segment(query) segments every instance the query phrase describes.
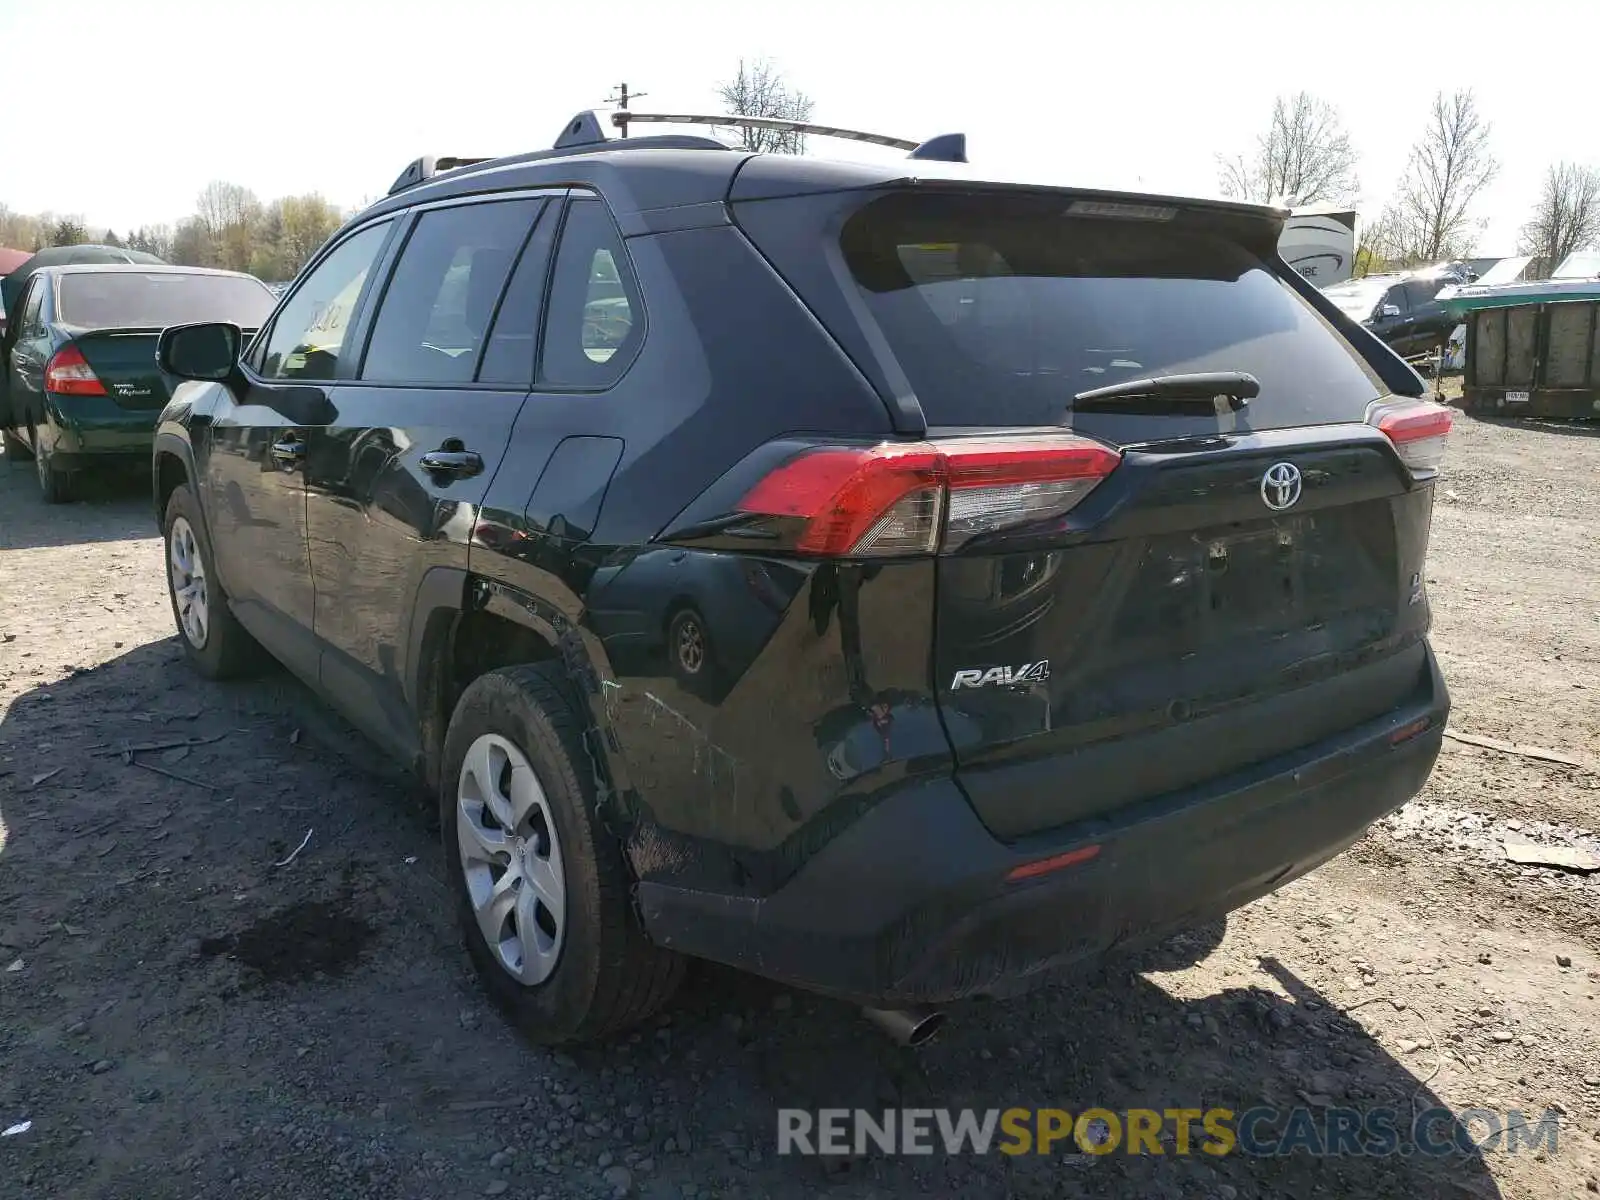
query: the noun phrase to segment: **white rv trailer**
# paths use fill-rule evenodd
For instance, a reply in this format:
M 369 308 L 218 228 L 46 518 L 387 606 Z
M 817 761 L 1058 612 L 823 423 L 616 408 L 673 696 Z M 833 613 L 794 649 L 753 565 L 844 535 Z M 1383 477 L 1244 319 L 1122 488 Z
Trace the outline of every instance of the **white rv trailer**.
M 1320 289 L 1350 279 L 1353 273 L 1356 245 L 1355 231 L 1356 215 L 1354 211 L 1330 205 L 1294 207 L 1280 237 L 1279 252 L 1286 261 Z

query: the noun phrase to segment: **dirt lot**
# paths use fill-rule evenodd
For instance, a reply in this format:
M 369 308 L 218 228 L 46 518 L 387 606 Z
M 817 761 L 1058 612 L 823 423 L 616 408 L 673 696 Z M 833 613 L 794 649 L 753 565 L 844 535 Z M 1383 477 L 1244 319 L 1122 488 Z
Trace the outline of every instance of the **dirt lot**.
M 38 502 L 30 469 L 0 462 L 0 1125 L 32 1124 L 0 1141 L 3 1197 L 554 1197 L 632 1193 L 650 1197 L 1138 1196 L 1143 1197 L 1578 1197 L 1600 1175 L 1599 877 L 1506 863 L 1502 839 L 1600 848 L 1600 440 L 1595 429 L 1498 426 L 1461 418 L 1438 502 L 1429 580 L 1457 730 L 1557 750 L 1589 765 L 1566 765 L 1451 743 L 1425 795 L 1322 871 L 1234 916 L 1220 947 L 1196 968 L 1162 971 L 1167 954 L 1121 963 L 1009 1005 L 963 1005 L 933 1045 L 911 1053 L 887 1045 L 846 1008 L 711 968 L 696 971 L 666 1019 L 623 1044 L 565 1055 L 524 1047 L 482 1002 L 449 920 L 436 839 L 416 797 L 298 687 L 280 675 L 245 685 L 205 686 L 185 670 L 174 642 L 147 500 L 134 483 L 59 510 Z M 1513 1109 L 1561 1114 L 1558 1149 L 1379 1158 L 1127 1156 L 802 1159 L 775 1155 L 778 1106 L 1249 1108 L 1261 1104 Z M 120 746 L 186 738 L 202 743 L 139 756 L 168 775 L 123 763 Z

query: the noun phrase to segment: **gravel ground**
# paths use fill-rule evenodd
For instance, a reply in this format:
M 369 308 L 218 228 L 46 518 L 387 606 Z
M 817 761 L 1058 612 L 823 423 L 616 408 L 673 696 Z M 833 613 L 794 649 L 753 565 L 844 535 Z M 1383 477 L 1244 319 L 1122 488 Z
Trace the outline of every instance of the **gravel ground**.
M 1323 870 L 1233 916 L 1216 951 L 1187 970 L 1166 950 L 1004 1004 L 961 1005 L 934 1044 L 912 1053 L 888 1045 L 845 1007 L 711 967 L 697 969 L 660 1023 L 618 1044 L 563 1054 L 524 1046 L 483 1002 L 456 938 L 426 804 L 298 686 L 280 675 L 242 685 L 203 685 L 184 668 L 173 638 L 147 500 L 135 482 L 56 510 L 38 502 L 30 469 L 0 462 L 0 1096 L 0 1128 L 32 1122 L 0 1142 L 0 1196 L 31 1197 L 654 1197 L 1210 1197 L 1574 1197 L 1594 1190 L 1600 1166 L 1599 877 L 1506 862 L 1503 841 L 1600 850 L 1600 596 L 1600 429 L 1498 425 L 1461 418 L 1439 494 L 1430 569 L 1437 635 L 1460 731 L 1563 752 L 1576 767 L 1451 742 L 1425 794 Z M 1558 1150 L 1367 1158 L 1128 1155 L 796 1158 L 775 1154 L 778 1107 L 1251 1107 L 1259 1103 L 1560 1110 Z M 126 765 L 120 746 L 188 738 L 197 744 L 147 751 Z

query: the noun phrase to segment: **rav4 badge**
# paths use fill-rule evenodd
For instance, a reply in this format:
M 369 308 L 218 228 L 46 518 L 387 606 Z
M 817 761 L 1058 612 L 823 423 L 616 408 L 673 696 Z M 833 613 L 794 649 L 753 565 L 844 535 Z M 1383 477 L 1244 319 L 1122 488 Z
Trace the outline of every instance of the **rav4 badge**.
M 950 691 L 993 686 L 1019 686 L 1025 684 L 1049 680 L 1049 660 L 1040 660 L 1015 667 L 1003 666 L 963 669 L 956 672 L 950 684 Z

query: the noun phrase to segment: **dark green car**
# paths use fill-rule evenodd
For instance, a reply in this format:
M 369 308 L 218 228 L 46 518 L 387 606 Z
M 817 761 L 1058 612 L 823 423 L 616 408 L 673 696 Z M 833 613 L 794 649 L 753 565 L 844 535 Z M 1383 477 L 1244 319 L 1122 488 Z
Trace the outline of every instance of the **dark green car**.
M 74 475 L 100 465 L 148 465 L 155 423 L 170 394 L 172 383 L 156 366 L 155 349 L 162 328 L 203 321 L 229 322 L 251 332 L 262 325 L 276 299 L 264 283 L 249 275 L 187 267 L 107 265 L 48 266 L 33 272 L 15 307 L 0 392 L 0 429 L 8 460 L 34 458 L 43 498 L 53 504 L 70 498 Z

